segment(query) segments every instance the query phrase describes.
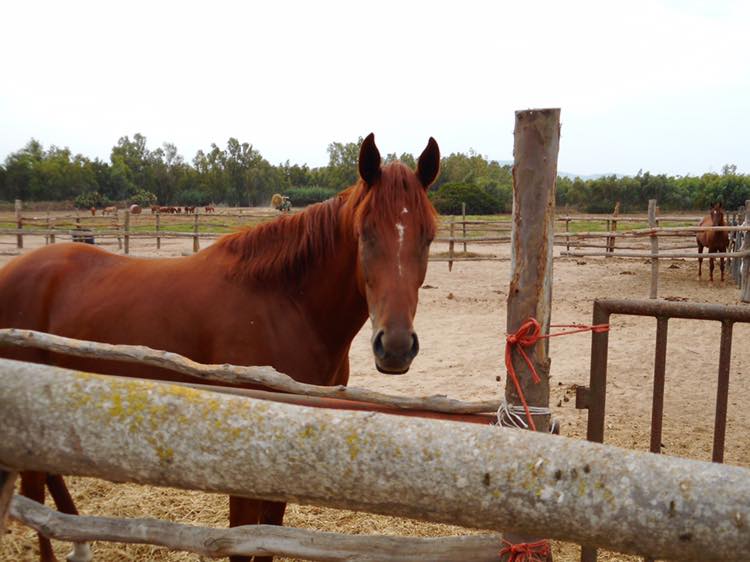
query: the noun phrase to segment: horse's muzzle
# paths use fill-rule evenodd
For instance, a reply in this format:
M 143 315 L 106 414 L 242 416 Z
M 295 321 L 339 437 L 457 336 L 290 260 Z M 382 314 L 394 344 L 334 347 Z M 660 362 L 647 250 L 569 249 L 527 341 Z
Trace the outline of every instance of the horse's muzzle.
M 408 371 L 412 361 L 419 352 L 419 341 L 416 333 L 410 330 L 388 331 L 381 329 L 373 334 L 372 345 L 377 371 L 386 374 L 403 374 Z

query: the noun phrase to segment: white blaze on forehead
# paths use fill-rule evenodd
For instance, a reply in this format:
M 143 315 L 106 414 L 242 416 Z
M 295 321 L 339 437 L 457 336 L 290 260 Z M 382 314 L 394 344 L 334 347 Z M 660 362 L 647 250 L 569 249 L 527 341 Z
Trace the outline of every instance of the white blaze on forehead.
M 398 222 L 395 226 L 398 233 L 398 248 L 397 252 L 398 268 L 399 276 L 402 276 L 401 251 L 404 239 L 405 227 L 402 223 Z
M 401 212 L 401 214 L 408 214 L 409 211 L 405 206 Z

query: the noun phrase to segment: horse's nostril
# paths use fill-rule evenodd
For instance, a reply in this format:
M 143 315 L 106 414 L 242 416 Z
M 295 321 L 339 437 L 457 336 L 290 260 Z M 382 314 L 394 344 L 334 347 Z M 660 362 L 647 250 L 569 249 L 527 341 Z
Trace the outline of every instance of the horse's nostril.
M 382 359 L 384 358 L 386 354 L 385 349 L 383 343 L 383 330 L 379 330 L 373 339 L 372 345 L 373 347 L 373 352 L 377 358 Z
M 412 333 L 412 345 L 410 350 L 410 354 L 412 359 L 418 354 L 419 350 L 419 342 L 418 337 L 416 333 Z

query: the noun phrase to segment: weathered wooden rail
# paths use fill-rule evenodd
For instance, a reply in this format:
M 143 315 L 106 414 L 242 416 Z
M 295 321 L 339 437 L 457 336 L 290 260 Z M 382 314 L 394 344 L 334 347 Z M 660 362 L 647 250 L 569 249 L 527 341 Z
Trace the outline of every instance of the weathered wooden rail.
M 7 470 L 35 470 L 208 491 L 380 513 L 491 530 L 504 529 L 547 536 L 662 559 L 703 560 L 709 551 L 713 559 L 743 559 L 750 550 L 750 470 L 655 455 L 531 432 L 369 413 L 321 410 L 200 391 L 157 382 L 115 379 L 47 366 L 0 360 L 0 434 L 0 466 Z M 300 478 L 300 467 L 305 467 L 306 478 Z

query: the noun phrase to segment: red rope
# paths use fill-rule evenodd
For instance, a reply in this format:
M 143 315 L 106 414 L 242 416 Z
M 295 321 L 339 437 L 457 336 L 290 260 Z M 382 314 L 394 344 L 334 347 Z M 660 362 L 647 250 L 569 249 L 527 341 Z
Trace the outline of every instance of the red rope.
M 541 335 L 541 327 L 538 321 L 530 316 L 518 329 L 515 333 L 506 336 L 505 359 L 506 369 L 515 387 L 525 411 L 529 426 L 532 430 L 536 431 L 536 427 L 531 414 L 512 362 L 512 351 L 514 347 L 518 350 L 528 366 L 534 383 L 538 384 L 541 380 L 533 364 L 524 349 L 537 343 L 539 339 L 561 336 L 590 331 L 595 332 L 605 332 L 609 330 L 609 324 L 592 325 L 566 324 L 551 325 L 550 327 L 569 328 L 571 329 L 553 334 Z
M 501 557 L 506 554 L 509 554 L 507 562 L 546 562 L 551 552 L 549 543 L 545 540 L 541 540 L 533 543 L 520 543 L 514 544 L 506 540 L 502 540 L 506 545 L 500 552 Z

